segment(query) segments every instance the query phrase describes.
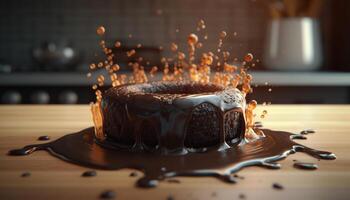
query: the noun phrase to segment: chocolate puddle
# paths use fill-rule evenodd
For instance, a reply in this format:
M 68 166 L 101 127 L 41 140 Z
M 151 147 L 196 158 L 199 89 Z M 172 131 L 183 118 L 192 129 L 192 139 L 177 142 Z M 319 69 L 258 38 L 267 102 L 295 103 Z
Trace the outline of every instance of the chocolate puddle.
M 300 135 L 279 131 L 275 131 L 267 129 L 262 129 L 266 137 L 254 142 L 246 143 L 221 151 L 214 150 L 201 153 L 190 153 L 183 155 L 165 155 L 153 153 L 131 152 L 115 150 L 104 148 L 95 143 L 94 132 L 94 128 L 90 127 L 79 132 L 66 135 L 54 141 L 48 143 L 29 145 L 21 149 L 17 149 L 9 151 L 9 155 L 27 155 L 39 150 L 44 150 L 48 151 L 53 155 L 69 162 L 88 167 L 99 169 L 115 170 L 125 168 L 133 168 L 144 172 L 144 176 L 137 180 L 137 185 L 141 187 L 156 187 L 159 181 L 169 177 L 180 176 L 211 176 L 216 177 L 226 182 L 235 183 L 237 179 L 233 174 L 243 168 L 249 166 L 261 166 L 269 168 L 280 168 L 280 164 L 274 163 L 296 152 L 303 152 L 315 158 L 322 159 L 332 160 L 336 158 L 334 154 L 330 152 L 315 150 L 294 142 L 293 139 L 299 139 Z

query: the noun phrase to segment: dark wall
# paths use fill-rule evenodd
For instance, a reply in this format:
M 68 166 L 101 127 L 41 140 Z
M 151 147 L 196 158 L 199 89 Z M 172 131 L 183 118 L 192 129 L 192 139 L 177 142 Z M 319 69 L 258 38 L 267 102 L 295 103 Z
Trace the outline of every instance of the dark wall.
M 0 1 L 0 61 L 27 68 L 32 62 L 31 49 L 45 41 L 60 41 L 65 40 L 74 44 L 85 56 L 86 62 L 92 59 L 94 52 L 98 51 L 97 39 L 95 30 L 98 25 L 104 25 L 107 30 L 107 39 L 126 41 L 130 45 L 136 44 L 140 42 L 148 46 L 162 46 L 166 47 L 173 41 L 178 42 L 181 48 L 187 48 L 185 43 L 187 34 L 196 30 L 197 21 L 202 18 L 206 21 L 209 37 L 203 49 L 215 49 L 218 42 L 218 35 L 223 29 L 233 36 L 234 31 L 238 33 L 237 37 L 227 37 L 227 47 L 232 49 L 238 57 L 247 52 L 254 52 L 257 57 L 261 56 L 266 20 L 263 5 L 250 0 L 218 0 L 214 1 L 192 0 L 178 0 L 174 1 L 168 0 L 62 0 L 34 0 L 28 1 L 13 0 L 9 1 Z M 128 34 L 132 34 L 133 38 L 127 38 Z M 180 32 L 176 33 L 177 28 Z
M 326 65 L 336 70 L 346 71 L 350 71 L 350 1 L 346 0 L 339 0 L 335 1 L 329 1 L 327 5 L 328 9 L 326 9 L 323 18 L 325 28 L 326 52 L 327 57 L 327 61 Z
M 84 54 L 84 62 L 89 63 L 98 49 L 98 40 L 95 34 L 95 28 L 99 25 L 104 25 L 107 29 L 107 40 L 120 40 L 129 45 L 135 45 L 140 42 L 148 46 L 162 46 L 166 47 L 173 41 L 179 43 L 181 48 L 186 48 L 185 39 L 188 33 L 195 31 L 197 21 L 205 18 L 209 38 L 203 50 L 215 49 L 217 42 L 217 35 L 223 29 L 231 35 L 235 32 L 239 33 L 237 37 L 228 37 L 226 44 L 238 58 L 247 52 L 253 52 L 257 58 L 261 58 L 264 45 L 264 40 L 268 18 L 266 6 L 267 0 L 175 0 L 51 0 L 12 0 L 10 1 L 0 1 L 0 63 L 7 63 L 23 68 L 27 68 L 33 65 L 31 54 L 31 50 L 45 41 L 68 41 Z M 350 1 L 346 0 L 324 1 L 323 11 L 321 16 L 323 27 L 325 54 L 326 61 L 324 69 L 350 71 L 350 36 Z M 133 34 L 133 38 L 127 38 L 128 34 Z M 181 29 L 179 33 L 174 32 L 177 28 Z

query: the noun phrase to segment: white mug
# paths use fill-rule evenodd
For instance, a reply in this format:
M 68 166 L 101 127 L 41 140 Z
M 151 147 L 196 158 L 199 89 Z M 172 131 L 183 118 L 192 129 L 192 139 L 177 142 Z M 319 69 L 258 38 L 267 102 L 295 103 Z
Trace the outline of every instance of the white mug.
M 267 69 L 290 71 L 307 71 L 316 70 L 320 68 L 322 64 L 322 51 L 321 42 L 319 21 L 315 19 L 303 17 L 304 18 L 295 18 L 273 19 L 269 25 L 263 62 Z

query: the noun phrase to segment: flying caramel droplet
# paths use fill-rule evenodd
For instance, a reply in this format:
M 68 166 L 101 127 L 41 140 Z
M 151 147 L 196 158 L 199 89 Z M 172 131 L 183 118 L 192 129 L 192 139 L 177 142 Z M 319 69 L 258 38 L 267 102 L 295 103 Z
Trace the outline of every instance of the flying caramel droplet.
M 244 57 L 244 61 L 247 62 L 251 62 L 253 59 L 254 58 L 252 54 L 250 53 L 249 53 Z
M 92 70 L 96 68 L 96 64 L 92 63 L 91 65 L 90 63 L 90 69 Z
M 180 60 L 184 60 L 186 57 L 186 55 L 182 52 L 178 52 L 178 59 Z
M 192 45 L 196 44 L 198 41 L 198 36 L 192 33 L 192 35 L 191 33 L 188 37 L 188 43 Z
M 228 34 L 224 31 L 223 30 L 220 34 L 221 39 L 222 38 L 225 38 L 227 35 Z
M 119 48 L 120 46 L 121 48 L 121 42 L 117 41 L 115 43 L 115 47 Z
M 173 52 L 177 51 L 178 47 L 177 44 L 173 43 L 171 43 L 171 49 Z
M 105 31 L 105 28 L 103 26 L 99 26 L 96 31 L 99 36 L 100 36 L 104 35 Z

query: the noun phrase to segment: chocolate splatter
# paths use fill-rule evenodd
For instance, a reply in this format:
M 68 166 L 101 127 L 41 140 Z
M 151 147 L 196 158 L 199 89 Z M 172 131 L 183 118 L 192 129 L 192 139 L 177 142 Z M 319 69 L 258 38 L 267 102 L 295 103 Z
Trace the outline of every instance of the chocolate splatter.
M 170 194 L 167 198 L 167 200 L 175 200 L 175 198 L 171 195 Z
M 38 140 L 41 141 L 45 141 L 50 140 L 50 137 L 46 135 L 44 136 L 42 136 L 38 137 Z
M 239 195 L 240 200 L 241 199 L 245 199 L 246 197 L 246 195 L 242 193 L 240 194 Z
M 31 176 L 31 173 L 29 172 L 23 172 L 21 175 L 21 177 L 27 177 Z
M 295 168 L 307 170 L 314 170 L 318 169 L 318 165 L 313 163 L 295 162 L 297 163 L 293 163 L 295 164 L 293 165 Z
M 263 126 L 262 122 L 258 121 L 254 123 L 254 127 L 257 128 L 262 128 Z
M 93 170 L 89 170 L 91 171 L 87 171 L 83 172 L 81 176 L 84 177 L 93 177 L 97 175 L 97 172 Z
M 305 135 L 315 133 L 316 131 L 312 129 L 306 129 L 302 131 L 301 130 L 300 134 Z
M 100 194 L 100 198 L 105 199 L 112 199 L 116 197 L 116 193 L 114 191 L 110 190 L 107 190 L 105 191 Z
M 244 177 L 242 176 L 240 176 L 237 174 L 232 175 L 236 178 L 242 179 L 243 181 Z
M 303 135 L 295 135 L 293 139 L 305 140 L 308 138 Z
M 181 181 L 177 179 L 168 179 L 167 182 L 172 183 L 181 183 Z
M 138 173 L 136 172 L 132 172 L 128 175 L 131 177 L 135 177 L 138 176 Z
M 283 185 L 282 185 L 278 183 L 273 183 L 272 187 L 277 190 L 283 190 L 284 189 Z

